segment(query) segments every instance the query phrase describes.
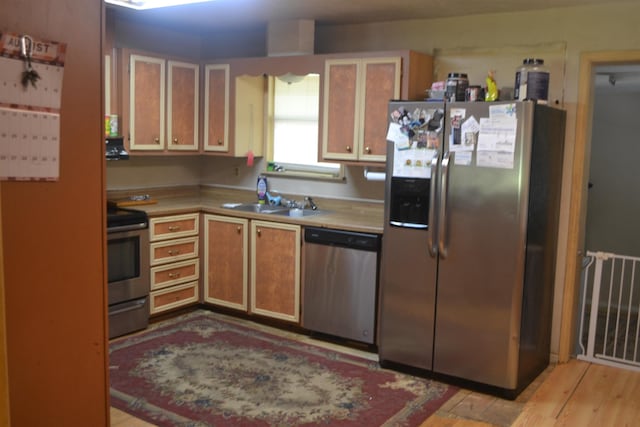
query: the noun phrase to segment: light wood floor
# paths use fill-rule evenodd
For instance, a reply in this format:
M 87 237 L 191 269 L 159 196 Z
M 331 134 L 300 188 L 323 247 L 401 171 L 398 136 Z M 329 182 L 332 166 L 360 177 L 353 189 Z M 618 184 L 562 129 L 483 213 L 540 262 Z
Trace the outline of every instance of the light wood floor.
M 505 404 L 508 412 L 514 403 L 492 398 L 475 396 L 475 413 L 469 412 L 464 416 L 455 413 L 456 407 L 464 402 L 469 397 L 464 397 L 458 404 L 450 405 L 456 396 L 440 410 L 423 423 L 420 427 L 480 427 L 496 426 L 527 427 L 630 427 L 640 425 L 640 372 L 637 372 L 575 360 L 571 360 L 569 363 L 555 366 L 544 373 L 545 378 L 523 405 L 516 417 L 509 423 L 486 421 L 492 418 L 498 420 Z
M 508 401 L 462 389 L 419 427 L 607 427 L 640 426 L 640 373 L 576 360 L 572 360 L 568 363 L 551 367 L 540 376 L 542 377 L 514 401 Z M 111 412 L 111 426 L 126 427 L 147 427 L 153 425 L 137 419 L 112 407 Z

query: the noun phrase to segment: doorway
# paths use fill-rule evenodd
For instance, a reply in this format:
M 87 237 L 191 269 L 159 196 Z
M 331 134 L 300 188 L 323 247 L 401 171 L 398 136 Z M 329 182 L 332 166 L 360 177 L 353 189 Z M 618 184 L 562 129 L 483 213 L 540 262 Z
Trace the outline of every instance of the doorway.
M 576 124 L 576 138 L 574 151 L 570 209 L 569 216 L 569 229 L 566 259 L 567 265 L 560 334 L 559 351 L 559 362 L 566 362 L 570 358 L 577 329 L 575 320 L 580 287 L 580 276 L 584 254 L 586 235 L 586 221 L 587 215 L 589 167 L 593 158 L 592 154 L 592 122 L 594 111 L 595 78 L 599 67 L 622 66 L 640 64 L 640 51 L 614 51 L 604 52 L 583 53 L 580 60 L 580 72 Z
M 638 345 L 640 290 L 640 276 L 634 273 L 640 269 L 640 243 L 636 236 L 640 236 L 640 200 L 634 196 L 640 192 L 640 180 L 637 175 L 637 160 L 640 156 L 640 146 L 637 139 L 640 134 L 640 124 L 636 116 L 640 106 L 640 65 L 607 65 L 594 67 L 593 111 L 591 131 L 590 160 L 588 171 L 584 257 L 580 280 L 579 299 L 579 321 L 577 325 L 577 357 L 584 360 L 635 369 L 640 368 L 640 356 Z
M 640 122 L 637 115 L 640 110 L 640 65 L 630 65 L 596 66 L 594 70 L 593 113 L 591 136 L 590 161 L 588 175 L 588 197 L 586 209 L 585 246 L 586 251 L 601 251 L 634 257 L 640 257 L 640 239 L 630 236 L 640 236 L 640 200 L 637 196 L 640 192 L 640 178 L 637 173 L 640 156 Z

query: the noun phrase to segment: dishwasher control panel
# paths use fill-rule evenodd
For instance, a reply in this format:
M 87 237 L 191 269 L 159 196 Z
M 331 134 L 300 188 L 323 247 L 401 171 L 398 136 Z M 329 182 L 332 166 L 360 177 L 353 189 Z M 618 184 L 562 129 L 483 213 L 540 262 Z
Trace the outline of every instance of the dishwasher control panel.
M 304 234 L 305 242 L 344 247 L 361 250 L 378 252 L 380 248 L 380 235 L 364 233 L 352 232 L 322 228 L 306 227 Z

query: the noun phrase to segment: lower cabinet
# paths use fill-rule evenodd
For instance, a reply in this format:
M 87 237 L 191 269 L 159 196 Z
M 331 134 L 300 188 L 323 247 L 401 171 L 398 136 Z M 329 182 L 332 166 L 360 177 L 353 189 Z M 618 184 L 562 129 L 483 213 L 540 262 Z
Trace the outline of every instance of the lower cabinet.
M 199 299 L 199 282 L 200 272 L 199 249 L 199 213 L 150 218 L 150 282 L 150 314 L 153 315 L 192 304 L 197 303 Z
M 207 214 L 204 217 L 204 234 L 206 242 L 204 249 L 204 302 L 292 322 L 299 322 L 300 302 L 300 262 L 301 228 L 297 225 Z

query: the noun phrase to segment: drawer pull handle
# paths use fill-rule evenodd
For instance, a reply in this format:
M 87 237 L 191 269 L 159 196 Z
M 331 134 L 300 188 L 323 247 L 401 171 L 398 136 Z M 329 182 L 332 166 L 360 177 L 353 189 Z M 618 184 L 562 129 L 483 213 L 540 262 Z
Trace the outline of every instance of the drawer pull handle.
M 177 226 L 169 226 L 168 228 L 170 232 L 178 231 L 180 230 L 180 226 L 176 225 Z
M 171 255 L 178 255 L 182 252 L 178 249 L 174 250 L 169 249 L 171 250 L 168 250 L 168 254 Z
M 170 273 L 168 274 L 169 278 L 179 278 L 181 274 L 179 273 L 181 272 L 177 272 L 173 273 Z

